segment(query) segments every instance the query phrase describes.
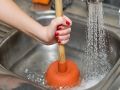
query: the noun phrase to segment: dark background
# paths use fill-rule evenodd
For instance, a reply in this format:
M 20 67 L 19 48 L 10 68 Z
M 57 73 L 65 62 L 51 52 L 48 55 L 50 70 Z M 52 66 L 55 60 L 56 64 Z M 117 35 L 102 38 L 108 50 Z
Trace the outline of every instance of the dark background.
M 104 3 L 110 4 L 117 7 L 120 7 L 120 0 L 104 0 Z

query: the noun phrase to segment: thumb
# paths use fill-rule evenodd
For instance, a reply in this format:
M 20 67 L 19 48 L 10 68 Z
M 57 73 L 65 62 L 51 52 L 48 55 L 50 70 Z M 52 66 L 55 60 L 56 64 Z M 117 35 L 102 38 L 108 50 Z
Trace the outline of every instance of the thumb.
M 57 28 L 57 26 L 64 25 L 62 26 L 66 25 L 66 20 L 62 17 L 58 17 L 54 19 L 51 21 L 51 23 L 52 25 Z

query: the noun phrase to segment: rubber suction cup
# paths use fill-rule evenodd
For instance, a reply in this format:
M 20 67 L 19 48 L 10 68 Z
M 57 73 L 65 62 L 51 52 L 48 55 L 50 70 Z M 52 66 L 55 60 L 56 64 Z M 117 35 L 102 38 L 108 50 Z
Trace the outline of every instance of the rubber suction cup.
M 80 72 L 76 64 L 71 60 L 66 60 L 66 62 L 62 64 L 60 64 L 60 63 L 58 60 L 54 62 L 49 66 L 47 71 L 45 75 L 45 78 L 47 82 L 47 84 L 53 87 L 72 87 L 80 83 L 81 78 L 80 77 Z M 65 65 L 66 67 L 67 68 L 64 67 Z

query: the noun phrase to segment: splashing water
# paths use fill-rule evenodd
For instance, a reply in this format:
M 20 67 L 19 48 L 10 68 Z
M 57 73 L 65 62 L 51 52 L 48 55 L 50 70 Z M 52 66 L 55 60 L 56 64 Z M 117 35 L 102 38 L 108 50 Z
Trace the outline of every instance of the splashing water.
M 102 76 L 106 75 L 106 74 L 110 69 L 111 67 L 107 60 L 107 54 L 108 50 L 106 44 L 106 33 L 104 29 L 103 16 L 102 3 L 96 4 L 90 3 L 89 6 L 89 12 L 88 27 L 87 38 L 87 42 L 86 57 L 83 62 L 85 63 L 83 64 L 87 66 L 84 69 L 84 78 L 86 81 L 91 80 L 97 79 Z
M 52 90 L 52 87 L 48 86 L 45 80 L 45 72 L 44 72 L 40 74 L 36 73 L 38 72 L 33 72 L 29 69 L 27 67 L 24 71 L 24 73 L 27 79 L 31 81 L 36 83 L 37 84 L 47 88 L 51 88 Z M 62 90 L 63 88 L 64 87 L 61 87 L 57 88 L 56 89 L 54 88 L 56 90 Z
M 38 84 L 39 85 L 46 86 L 46 81 L 45 83 L 44 75 L 45 73 L 44 72 L 41 74 L 39 74 L 35 72 L 30 71 L 30 69 L 26 68 L 24 71 L 25 75 L 27 79 Z

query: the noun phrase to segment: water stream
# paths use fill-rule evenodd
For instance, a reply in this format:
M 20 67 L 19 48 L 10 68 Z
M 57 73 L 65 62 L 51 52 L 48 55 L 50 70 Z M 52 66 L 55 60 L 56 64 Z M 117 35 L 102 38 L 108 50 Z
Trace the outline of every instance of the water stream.
M 85 66 L 86 66 L 83 71 L 84 71 L 84 78 L 86 81 L 91 80 L 97 79 L 101 76 L 107 75 L 106 74 L 110 69 L 111 67 L 108 61 L 107 60 L 107 56 L 108 58 L 107 52 L 109 51 L 106 45 L 107 45 L 106 32 L 104 29 L 103 12 L 102 3 L 96 4 L 91 4 L 93 3 L 89 4 L 89 12 L 88 27 L 87 38 L 87 42 L 86 55 L 83 61 Z

